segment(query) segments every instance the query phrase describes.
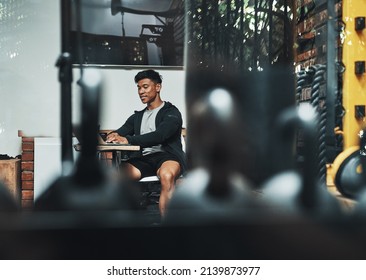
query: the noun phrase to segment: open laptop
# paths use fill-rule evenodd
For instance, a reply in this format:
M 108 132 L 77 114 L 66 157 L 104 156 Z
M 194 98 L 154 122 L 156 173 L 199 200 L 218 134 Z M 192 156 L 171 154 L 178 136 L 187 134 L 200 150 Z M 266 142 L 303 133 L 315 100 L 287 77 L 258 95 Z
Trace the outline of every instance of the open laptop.
M 98 136 L 98 145 L 107 146 L 131 146 L 130 144 L 126 144 L 112 143 L 106 142 L 107 134 L 108 133 L 98 133 L 97 138 Z
M 98 146 L 115 147 L 120 147 L 124 146 L 129 150 L 134 150 L 138 151 L 140 148 L 141 147 L 129 144 L 111 143 L 106 142 L 107 133 L 103 133 L 99 132 L 97 136 L 98 142 Z M 81 135 L 80 128 L 76 127 L 73 127 L 73 133 L 81 145 L 82 145 L 82 139 Z

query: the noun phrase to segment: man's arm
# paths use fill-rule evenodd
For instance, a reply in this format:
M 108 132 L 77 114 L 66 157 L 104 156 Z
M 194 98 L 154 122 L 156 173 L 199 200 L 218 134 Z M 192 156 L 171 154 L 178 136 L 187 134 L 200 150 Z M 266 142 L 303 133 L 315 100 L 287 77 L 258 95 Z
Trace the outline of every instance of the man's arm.
M 107 135 L 106 142 L 128 144 L 128 140 L 125 137 L 125 136 L 134 134 L 134 119 L 135 115 L 131 115 L 127 120 L 120 128 L 114 131 L 113 131 Z
M 129 117 L 123 125 L 115 131 L 113 132 L 115 132 L 122 136 L 133 135 L 135 134 L 134 129 L 134 121 L 136 114 L 133 114 L 133 115 Z
M 113 133 L 108 134 L 106 140 L 107 143 L 112 143 L 127 144 L 129 143 L 126 137 L 121 136 L 117 133 L 115 132 L 111 132 Z
M 178 132 L 180 134 L 182 126 L 182 120 L 180 112 L 177 109 L 168 111 L 154 132 L 147 133 L 142 135 L 127 135 L 126 137 L 129 143 L 134 145 L 138 145 L 142 147 L 149 147 L 155 145 L 162 144 Z

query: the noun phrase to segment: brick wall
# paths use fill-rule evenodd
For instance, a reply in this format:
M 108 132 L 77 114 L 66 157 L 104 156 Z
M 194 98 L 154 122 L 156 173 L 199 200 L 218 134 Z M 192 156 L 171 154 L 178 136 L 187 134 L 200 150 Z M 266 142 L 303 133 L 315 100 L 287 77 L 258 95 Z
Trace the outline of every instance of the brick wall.
M 18 135 L 22 138 L 21 167 L 21 204 L 23 209 L 30 209 L 33 207 L 34 197 L 34 137 L 25 137 L 20 131 Z

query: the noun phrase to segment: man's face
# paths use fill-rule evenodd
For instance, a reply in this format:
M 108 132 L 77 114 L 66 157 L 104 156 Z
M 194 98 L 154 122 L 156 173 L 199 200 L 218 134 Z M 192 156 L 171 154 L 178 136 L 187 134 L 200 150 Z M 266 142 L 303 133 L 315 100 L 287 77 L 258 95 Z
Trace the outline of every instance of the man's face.
M 137 84 L 138 92 L 140 99 L 141 100 L 143 104 L 147 104 L 151 103 L 155 100 L 159 93 L 161 88 L 161 84 L 157 84 L 155 83 L 151 80 L 147 78 L 140 80 Z

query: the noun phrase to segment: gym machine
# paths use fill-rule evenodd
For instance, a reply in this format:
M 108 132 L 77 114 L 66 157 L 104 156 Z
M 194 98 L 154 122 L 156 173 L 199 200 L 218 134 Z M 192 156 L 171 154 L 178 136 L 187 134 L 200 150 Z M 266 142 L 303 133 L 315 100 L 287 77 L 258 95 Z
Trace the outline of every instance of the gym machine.
M 365 157 L 364 147 L 360 147 L 360 138 L 365 137 L 363 130 L 365 126 L 366 116 L 365 108 L 366 102 L 366 76 L 365 72 L 366 52 L 366 30 L 365 26 L 366 8 L 366 2 L 362 1 L 349 0 L 343 2 L 341 29 L 342 57 L 342 97 L 343 115 L 341 127 L 335 127 L 335 132 L 343 137 L 343 150 L 335 159 L 332 165 L 331 173 L 335 184 L 338 190 L 345 196 L 357 199 L 363 185 L 362 180 L 362 169 L 360 157 Z

